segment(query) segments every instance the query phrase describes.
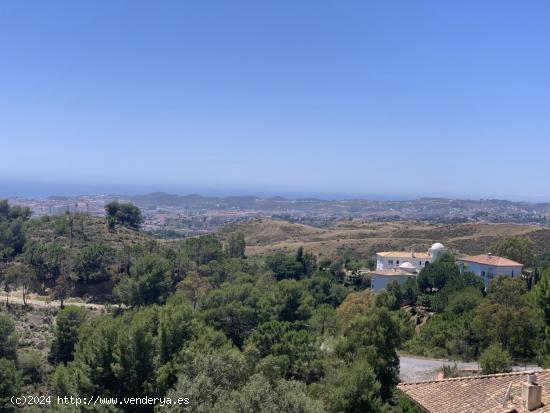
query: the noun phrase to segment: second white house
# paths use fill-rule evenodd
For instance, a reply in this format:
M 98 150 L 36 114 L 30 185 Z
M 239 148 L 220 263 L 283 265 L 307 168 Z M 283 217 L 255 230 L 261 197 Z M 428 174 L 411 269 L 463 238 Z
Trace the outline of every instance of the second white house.
M 513 260 L 488 253 L 490 254 L 484 254 L 472 256 L 469 256 L 458 259 L 459 266 L 462 273 L 466 271 L 472 272 L 483 279 L 486 288 L 488 286 L 489 282 L 497 276 L 502 275 L 514 277 L 521 276 L 524 265 Z

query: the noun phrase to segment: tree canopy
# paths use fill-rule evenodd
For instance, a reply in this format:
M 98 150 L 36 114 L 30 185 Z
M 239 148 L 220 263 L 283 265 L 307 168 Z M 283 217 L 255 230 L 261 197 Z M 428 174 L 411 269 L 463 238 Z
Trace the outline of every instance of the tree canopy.
M 127 226 L 135 229 L 139 228 L 143 221 L 143 217 L 140 209 L 136 206 L 130 203 L 121 203 L 115 200 L 105 205 L 105 209 L 109 228 L 114 229 L 117 224 Z

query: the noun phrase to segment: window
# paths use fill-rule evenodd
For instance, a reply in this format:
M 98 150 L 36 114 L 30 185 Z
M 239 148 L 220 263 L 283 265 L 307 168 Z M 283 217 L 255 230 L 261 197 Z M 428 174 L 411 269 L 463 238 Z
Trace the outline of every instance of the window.
M 393 260 L 388 260 L 388 265 L 393 265 L 394 261 L 393 263 Z
M 400 262 L 398 259 L 396 262 L 396 265 L 399 265 L 400 263 Z
M 422 261 L 419 261 L 419 266 L 423 265 L 422 264 Z

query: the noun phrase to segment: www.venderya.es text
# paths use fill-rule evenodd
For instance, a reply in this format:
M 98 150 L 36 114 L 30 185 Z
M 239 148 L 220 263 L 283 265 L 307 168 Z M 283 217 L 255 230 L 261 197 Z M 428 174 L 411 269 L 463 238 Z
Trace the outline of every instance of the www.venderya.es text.
M 189 405 L 190 401 L 189 398 L 183 397 L 178 398 L 164 397 L 105 397 L 94 395 L 86 397 L 64 396 L 13 396 L 10 401 L 14 406 L 23 406 L 36 405 L 41 406 L 58 404 L 59 405 L 72 405 L 76 406 L 87 405 L 157 405 L 164 406 Z

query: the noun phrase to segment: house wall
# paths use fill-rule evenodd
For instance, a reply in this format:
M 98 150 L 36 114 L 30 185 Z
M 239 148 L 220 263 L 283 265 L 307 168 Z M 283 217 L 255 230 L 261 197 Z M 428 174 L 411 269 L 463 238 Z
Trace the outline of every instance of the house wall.
M 371 287 L 373 292 L 378 292 L 382 289 L 385 289 L 389 283 L 393 281 L 397 281 L 401 285 L 405 283 L 408 279 L 414 277 L 412 276 L 403 275 L 397 276 L 398 275 L 386 276 L 372 274 L 371 279 Z
M 461 272 L 465 272 L 468 271 L 472 272 L 484 280 L 485 286 L 487 287 L 490 281 L 500 275 L 515 277 L 520 276 L 522 272 L 522 266 L 491 266 L 486 264 L 482 264 L 462 261 L 460 266 L 461 268 Z
M 409 256 L 397 257 L 385 257 L 377 255 L 377 263 L 376 268 L 377 270 L 388 269 L 392 269 L 397 267 L 405 262 L 409 262 L 418 268 L 423 268 L 428 260 L 429 263 L 430 259 L 420 258 L 411 258 L 409 254 Z

